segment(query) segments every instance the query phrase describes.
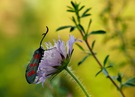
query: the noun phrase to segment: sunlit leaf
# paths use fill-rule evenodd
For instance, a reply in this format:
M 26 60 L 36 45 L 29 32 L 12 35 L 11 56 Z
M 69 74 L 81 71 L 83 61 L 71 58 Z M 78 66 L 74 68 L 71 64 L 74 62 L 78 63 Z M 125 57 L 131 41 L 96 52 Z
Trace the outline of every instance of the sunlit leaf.
M 89 32 L 90 26 L 92 22 L 92 19 L 90 19 L 88 24 L 87 33 Z
M 79 65 L 80 65 L 91 55 L 89 54 L 85 56 L 78 64 Z
M 86 17 L 92 15 L 90 14 L 86 14 L 81 17 Z
M 75 8 L 73 9 L 77 9 L 77 5 L 72 1 L 71 0 L 71 5 Z
M 118 73 L 117 81 L 121 83 L 122 83 L 122 77 L 120 73 Z
M 72 16 L 72 20 L 77 26 L 77 23 L 74 16 Z
M 81 31 L 83 31 L 84 34 L 85 32 L 85 31 L 82 25 L 80 24 L 77 26 L 79 27 Z
M 70 29 L 70 32 L 74 31 L 76 27 L 74 26 L 73 25 Z
M 78 10 L 81 11 L 85 6 L 84 5 Z
M 72 7 L 68 6 L 67 5 L 68 9 L 73 10 L 74 10 Z
M 135 77 L 132 78 L 128 80 L 124 83 L 124 86 L 134 86 L 135 88 Z
M 108 60 L 109 56 L 110 55 L 107 55 L 104 60 L 104 66 L 105 66 Z
M 105 68 L 110 68 L 114 66 L 110 65 Z
M 81 17 L 85 17 L 86 16 L 91 14 L 88 14 L 88 11 L 92 8 L 89 8 L 85 10 Z
M 97 34 L 105 34 L 106 32 L 102 30 L 96 30 L 98 31 L 93 31 L 89 34 L 94 34 L 92 35 Z
M 102 71 L 103 70 L 101 70 L 97 72 L 95 76 L 99 75 Z
M 66 10 L 69 12 L 76 12 L 73 10 Z
M 96 41 L 95 39 L 92 43 L 91 47 L 93 51 L 93 49 Z
M 56 29 L 56 31 L 59 31 L 65 29 L 73 27 L 69 25 L 70 26 L 62 26 Z
M 76 43 L 77 46 L 83 51 L 84 51 L 84 49 L 80 44 Z

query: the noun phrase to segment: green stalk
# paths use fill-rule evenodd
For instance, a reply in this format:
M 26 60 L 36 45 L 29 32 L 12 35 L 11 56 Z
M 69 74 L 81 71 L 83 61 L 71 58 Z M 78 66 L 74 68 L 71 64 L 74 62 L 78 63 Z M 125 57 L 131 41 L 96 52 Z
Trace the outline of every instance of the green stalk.
M 65 68 L 65 70 L 69 73 L 70 77 L 71 75 L 72 77 L 77 83 L 80 87 L 86 96 L 86 97 L 90 97 L 88 93 L 82 84 L 79 80 L 73 73 L 71 70 L 70 71 L 68 67 Z

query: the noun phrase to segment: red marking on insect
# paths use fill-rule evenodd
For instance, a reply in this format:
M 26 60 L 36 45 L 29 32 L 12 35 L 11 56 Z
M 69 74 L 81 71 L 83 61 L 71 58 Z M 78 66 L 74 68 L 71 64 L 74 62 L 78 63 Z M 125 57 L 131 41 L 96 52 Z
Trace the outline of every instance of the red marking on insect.
M 39 66 L 36 64 L 30 64 L 30 67 Z
M 40 54 L 36 54 L 34 57 L 35 59 L 39 59 L 40 58 Z
M 30 76 L 36 73 L 33 69 L 32 71 L 28 72 L 28 76 Z

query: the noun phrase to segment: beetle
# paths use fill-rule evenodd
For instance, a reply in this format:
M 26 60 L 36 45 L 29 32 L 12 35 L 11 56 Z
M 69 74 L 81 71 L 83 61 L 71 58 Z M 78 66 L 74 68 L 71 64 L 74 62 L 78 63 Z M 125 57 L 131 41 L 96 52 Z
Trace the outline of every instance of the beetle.
M 39 64 L 43 56 L 45 50 L 41 47 L 42 42 L 48 32 L 48 30 L 49 30 L 47 26 L 46 25 L 47 30 L 46 33 L 41 34 L 43 35 L 43 37 L 40 42 L 40 47 L 36 50 L 35 51 L 31 60 L 26 69 L 26 71 L 25 76 L 28 83 L 30 84 L 34 83 L 36 77 Z

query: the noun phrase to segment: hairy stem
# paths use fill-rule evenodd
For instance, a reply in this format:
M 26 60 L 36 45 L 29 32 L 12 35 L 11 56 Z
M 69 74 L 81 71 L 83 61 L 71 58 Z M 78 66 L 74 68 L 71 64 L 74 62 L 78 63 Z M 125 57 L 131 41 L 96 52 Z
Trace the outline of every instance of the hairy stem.
M 82 90 L 86 96 L 86 97 L 90 97 L 88 93 L 82 84 L 78 79 L 73 73 L 71 70 L 70 71 L 68 67 L 65 68 L 65 69 L 69 74 L 70 75 L 72 76 L 74 80 L 75 80 Z

